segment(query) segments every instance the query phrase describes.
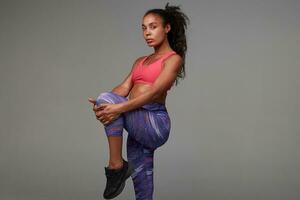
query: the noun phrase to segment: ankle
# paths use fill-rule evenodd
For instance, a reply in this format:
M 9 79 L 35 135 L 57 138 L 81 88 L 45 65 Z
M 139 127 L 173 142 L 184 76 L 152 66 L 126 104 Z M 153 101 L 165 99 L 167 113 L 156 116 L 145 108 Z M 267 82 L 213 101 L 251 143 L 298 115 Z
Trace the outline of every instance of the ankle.
M 123 167 L 123 160 L 122 159 L 118 161 L 110 161 L 108 167 L 108 168 L 113 169 L 118 169 Z

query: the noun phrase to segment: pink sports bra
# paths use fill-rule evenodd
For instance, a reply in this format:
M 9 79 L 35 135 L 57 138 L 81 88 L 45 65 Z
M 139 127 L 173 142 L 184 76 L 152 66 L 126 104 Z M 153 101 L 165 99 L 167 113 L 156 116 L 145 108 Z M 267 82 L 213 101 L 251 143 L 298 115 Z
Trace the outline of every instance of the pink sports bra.
M 141 61 L 134 69 L 132 73 L 132 82 L 134 83 L 138 83 L 153 84 L 156 79 L 159 75 L 162 69 L 162 62 L 170 56 L 177 53 L 174 51 L 170 51 L 161 56 L 160 58 L 152 63 L 147 65 L 143 65 L 144 61 L 151 55 L 144 57 Z M 168 88 L 169 91 L 172 86 Z

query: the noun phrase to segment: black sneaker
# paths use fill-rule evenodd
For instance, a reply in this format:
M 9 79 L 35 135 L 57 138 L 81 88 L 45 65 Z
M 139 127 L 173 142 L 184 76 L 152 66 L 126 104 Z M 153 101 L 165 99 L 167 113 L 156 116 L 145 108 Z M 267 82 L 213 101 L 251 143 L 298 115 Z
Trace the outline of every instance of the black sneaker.
M 112 199 L 119 195 L 123 190 L 125 186 L 126 179 L 130 177 L 133 172 L 134 169 L 133 169 L 132 165 L 123 159 L 123 167 L 119 169 L 110 169 L 107 167 L 105 167 L 105 174 L 107 178 L 106 187 L 104 191 L 103 196 L 106 199 Z

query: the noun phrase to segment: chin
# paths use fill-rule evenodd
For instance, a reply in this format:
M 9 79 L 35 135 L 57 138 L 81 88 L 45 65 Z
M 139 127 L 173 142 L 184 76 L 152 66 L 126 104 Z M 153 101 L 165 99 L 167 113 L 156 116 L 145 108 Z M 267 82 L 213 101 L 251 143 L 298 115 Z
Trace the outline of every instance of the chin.
M 146 43 L 149 47 L 153 47 L 157 45 L 156 43 L 147 43 L 146 41 Z
M 154 47 L 158 45 L 155 43 L 150 43 L 152 44 L 147 44 L 149 45 L 147 46 Z

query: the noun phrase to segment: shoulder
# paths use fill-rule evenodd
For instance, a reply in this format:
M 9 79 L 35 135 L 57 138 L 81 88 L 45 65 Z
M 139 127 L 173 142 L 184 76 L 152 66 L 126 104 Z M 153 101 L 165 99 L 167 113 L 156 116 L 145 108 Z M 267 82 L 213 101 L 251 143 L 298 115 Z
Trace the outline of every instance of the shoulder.
M 167 56 L 164 60 L 164 62 L 168 63 L 179 62 L 179 63 L 183 61 L 182 57 L 177 53 L 175 52 L 173 53 L 172 54 Z
M 147 57 L 148 56 L 141 56 L 137 58 L 134 63 L 136 64 L 141 62 L 143 59 Z
M 133 69 L 147 56 L 140 56 L 142 57 L 138 57 L 134 62 L 132 68 Z
M 164 64 L 165 66 L 169 66 L 177 68 L 180 68 L 183 62 L 183 61 L 182 57 L 178 54 L 177 53 L 170 56 L 166 59 L 165 58 Z
M 166 58 L 166 62 L 168 59 L 169 61 L 172 60 L 173 61 L 177 61 L 178 63 L 178 61 L 182 62 L 183 61 L 182 57 L 178 54 L 177 53 L 172 55 L 167 59 Z
M 140 56 L 142 57 L 138 57 L 135 61 L 135 63 L 139 63 L 140 62 L 145 58 L 148 56 Z

